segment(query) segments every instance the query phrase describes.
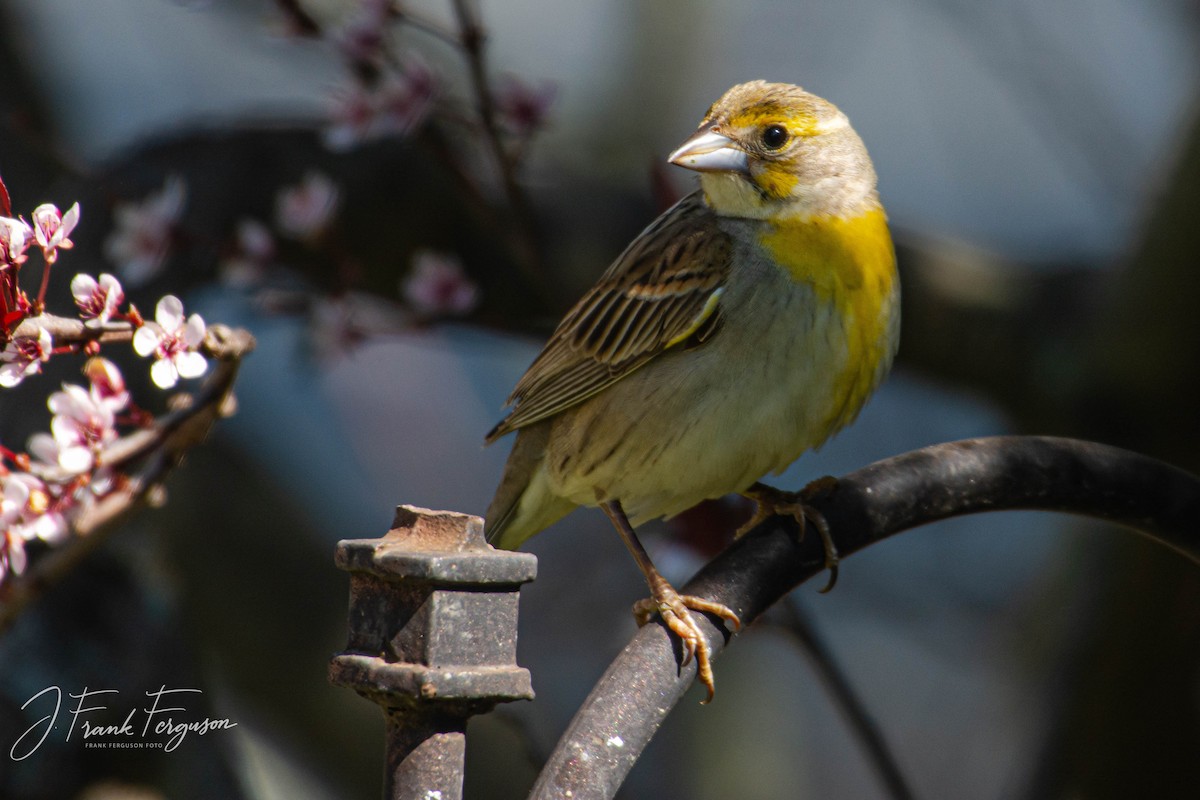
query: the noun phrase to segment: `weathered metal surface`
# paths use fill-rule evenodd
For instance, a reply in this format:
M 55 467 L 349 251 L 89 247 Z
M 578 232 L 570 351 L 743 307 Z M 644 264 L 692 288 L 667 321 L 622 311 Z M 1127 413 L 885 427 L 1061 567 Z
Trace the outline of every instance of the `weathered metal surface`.
M 465 725 L 470 716 L 490 711 L 498 703 L 534 697 L 528 671 L 516 665 L 518 590 L 536 576 L 536 558 L 529 554 L 494 550 L 484 541 L 481 518 L 400 505 L 392 529 L 383 538 L 339 541 L 335 558 L 337 566 L 351 572 L 348 644 L 345 651 L 333 657 L 329 671 L 330 682 L 350 688 L 383 708 L 387 729 L 384 797 L 395 800 L 437 797 L 443 800 L 461 799 Z

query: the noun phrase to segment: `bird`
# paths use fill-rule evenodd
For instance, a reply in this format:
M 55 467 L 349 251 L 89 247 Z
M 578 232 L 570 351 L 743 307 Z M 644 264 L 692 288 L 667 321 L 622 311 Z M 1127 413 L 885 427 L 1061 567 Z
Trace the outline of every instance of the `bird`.
M 669 163 L 697 172 L 699 186 L 647 225 L 563 318 L 506 401 L 509 412 L 484 438 L 488 444 L 515 430 L 515 440 L 485 519 L 485 536 L 496 548 L 514 549 L 579 506 L 599 507 L 607 514 L 644 575 L 651 596 L 633 606 L 639 625 L 657 613 L 683 644 L 681 668 L 693 657 L 709 703 L 715 694 L 710 648 L 695 618 L 703 612 L 740 628 L 738 615 L 723 604 L 679 593 L 657 570 L 633 529 L 650 520 L 671 517 L 705 500 L 739 493 L 757 502 L 752 523 L 779 512 L 818 523 L 832 580 L 836 575 L 836 552 L 823 521 L 806 502 L 811 495 L 777 489 L 761 483 L 853 421 L 889 371 L 900 340 L 899 284 L 893 241 L 878 193 L 876 172 L 862 140 L 837 106 L 795 85 L 757 80 L 733 86 L 709 108 L 696 131 L 668 157 Z

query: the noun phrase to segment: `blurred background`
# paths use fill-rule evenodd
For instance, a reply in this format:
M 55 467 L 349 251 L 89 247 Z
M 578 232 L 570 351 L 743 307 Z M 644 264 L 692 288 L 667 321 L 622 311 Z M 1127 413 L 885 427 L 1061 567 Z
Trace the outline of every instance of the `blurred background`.
M 905 322 L 896 370 L 854 426 L 775 480 L 788 489 L 935 441 L 1002 433 L 1056 434 L 1102 440 L 1200 471 L 1198 416 L 1200 199 L 1200 8 L 1191 0 L 974 0 L 486 1 L 404 0 L 397 18 L 381 0 L 0 0 L 0 169 L 18 210 L 79 201 L 83 218 L 47 297 L 69 314 L 72 274 L 114 272 L 144 311 L 168 291 L 209 320 L 248 327 L 259 340 L 238 381 L 239 411 L 170 479 L 166 506 L 144 512 L 37 599 L 0 638 L 0 731 L 6 748 L 38 718 L 20 706 L 45 686 L 118 688 L 127 699 L 164 685 L 201 687 L 207 715 L 237 721 L 236 730 L 189 738 L 177 751 L 93 751 L 52 736 L 31 759 L 0 758 L 0 796 L 19 798 L 367 798 L 380 793 L 383 725 L 376 707 L 326 682 L 327 659 L 344 645 L 348 577 L 332 566 L 336 540 L 382 536 L 398 503 L 483 513 L 510 445 L 480 448 L 508 393 L 558 318 L 636 233 L 695 179 L 663 163 L 729 85 L 757 78 L 798 83 L 844 109 L 873 155 L 901 260 Z M 1200 574 L 1181 558 L 1112 526 L 1024 512 L 958 520 L 907 533 L 848 560 L 830 596 L 804 585 L 786 602 L 816 629 L 876 720 L 917 798 L 1196 798 L 1200 789 Z M 716 665 L 719 693 L 710 707 L 689 694 L 633 771 L 623 798 L 890 797 L 795 640 L 793 613 L 780 613 L 742 634 Z M 466 796 L 521 798 L 574 710 L 635 628 L 628 606 L 646 593 L 641 577 L 601 513 L 581 510 L 528 544 L 540 559 L 538 581 L 522 590 L 519 662 L 531 670 L 538 697 L 471 723 Z M 684 581 L 738 523 L 739 506 L 710 504 L 645 537 L 668 577 Z M 62 377 L 49 375 L 0 394 L 0 441 L 15 449 L 48 422 L 43 400 Z M 461 43 L 461 8 L 487 33 L 482 56 Z

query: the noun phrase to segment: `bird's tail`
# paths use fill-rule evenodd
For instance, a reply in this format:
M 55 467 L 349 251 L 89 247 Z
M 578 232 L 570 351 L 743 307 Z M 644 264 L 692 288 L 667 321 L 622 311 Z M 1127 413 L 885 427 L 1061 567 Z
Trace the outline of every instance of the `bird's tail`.
M 524 541 L 552 524 L 576 508 L 576 504 L 552 492 L 544 467 L 545 447 L 549 432 L 549 424 L 536 424 L 519 431 L 499 486 L 486 514 L 485 531 L 488 542 L 499 549 L 516 550 Z

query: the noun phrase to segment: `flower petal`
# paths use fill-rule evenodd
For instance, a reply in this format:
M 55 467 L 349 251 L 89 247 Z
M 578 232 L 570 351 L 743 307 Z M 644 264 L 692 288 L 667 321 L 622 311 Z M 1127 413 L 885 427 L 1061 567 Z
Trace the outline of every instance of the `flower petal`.
M 64 239 L 69 236 L 80 220 L 81 212 L 78 202 L 76 202 L 63 214 L 62 221 L 62 238 Z
M 79 273 L 71 280 L 70 289 L 77 303 L 82 304 L 90 301 L 94 293 L 98 287 L 97 281 L 89 275 L 84 273 Z
M 9 362 L 0 366 L 0 387 L 11 388 L 21 383 L 25 375 L 24 365 L 17 362 Z
M 33 531 L 37 537 L 51 544 L 60 543 L 66 539 L 68 534 L 68 528 L 64 519 L 61 514 L 48 511 L 38 516 L 33 526 Z
M 30 486 L 23 481 L 13 477 L 4 481 L 4 485 L 3 494 L 5 503 L 10 503 L 20 508 L 24 508 L 28 501 L 30 493 Z
M 94 460 L 91 450 L 81 445 L 77 445 L 64 448 L 59 452 L 58 464 L 65 471 L 72 474 L 83 474 L 92 468 Z
M 184 378 L 193 378 L 204 374 L 207 368 L 207 362 L 204 356 L 195 352 L 182 352 L 175 355 L 173 361 L 174 365 L 179 375 Z
M 197 348 L 203 341 L 205 333 L 206 327 L 202 317 L 198 314 L 191 314 L 187 321 L 182 334 L 183 343 L 190 349 Z
M 151 323 L 147 323 L 137 330 L 133 337 L 132 344 L 135 351 L 138 355 L 145 357 L 153 354 L 156 350 L 162 338 L 160 332 L 151 327 Z
M 26 568 L 27 558 L 23 545 L 18 537 L 9 537 L 8 556 L 9 566 L 14 574 L 22 574 Z
M 159 325 L 168 333 L 176 333 L 184 322 L 183 307 L 181 300 L 173 295 L 166 295 L 157 303 L 155 318 Z
M 170 360 L 160 359 L 153 364 L 150 371 L 152 381 L 159 387 L 163 389 L 169 389 L 175 386 L 178 379 L 178 373 L 176 368 Z
M 58 442 L 48 433 L 40 432 L 32 435 L 27 442 L 27 450 L 34 458 L 49 465 L 56 464 L 58 460 L 59 446 Z

